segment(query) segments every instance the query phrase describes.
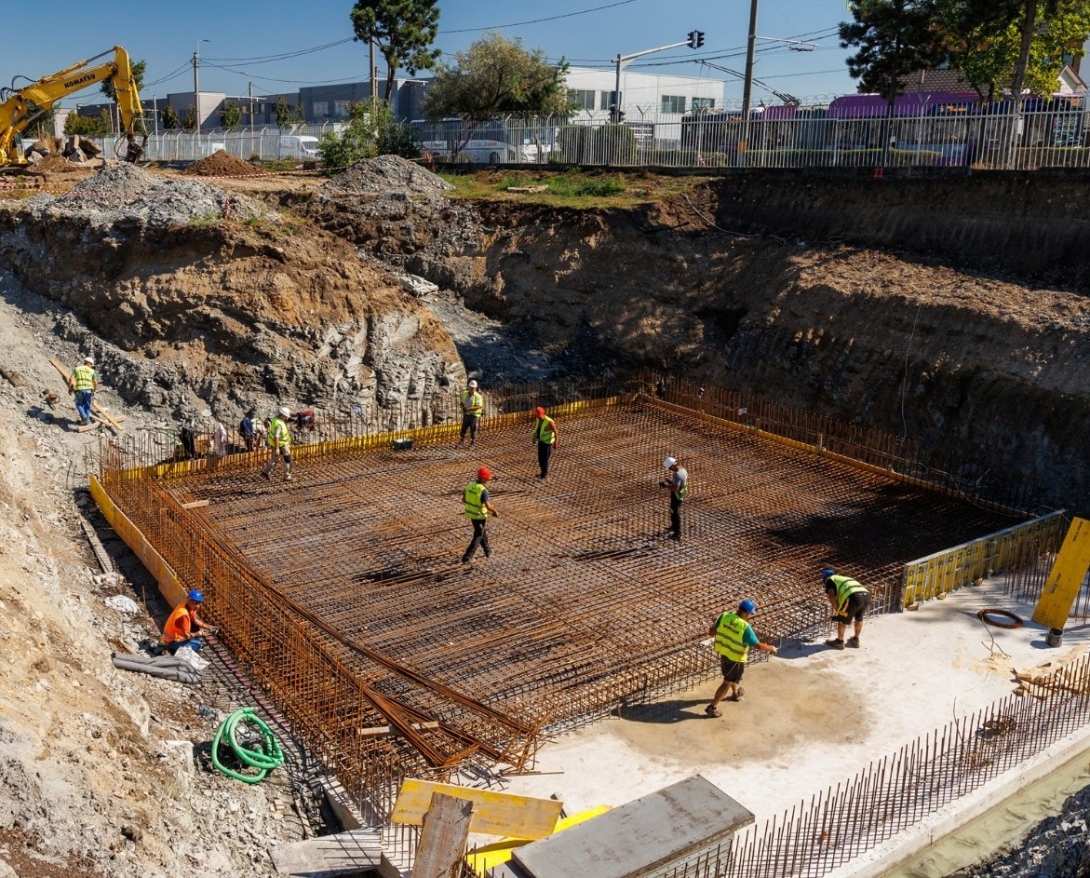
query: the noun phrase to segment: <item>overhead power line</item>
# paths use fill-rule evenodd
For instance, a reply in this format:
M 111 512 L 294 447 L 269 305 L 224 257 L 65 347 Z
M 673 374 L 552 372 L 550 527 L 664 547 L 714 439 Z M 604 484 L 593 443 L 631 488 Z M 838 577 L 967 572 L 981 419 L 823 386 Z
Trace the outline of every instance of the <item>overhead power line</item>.
M 617 2 L 573 12 L 543 18 L 483 27 L 448 30 L 441 30 L 440 35 L 467 33 L 475 33 L 560 20 L 627 5 L 639 0 L 619 0 Z

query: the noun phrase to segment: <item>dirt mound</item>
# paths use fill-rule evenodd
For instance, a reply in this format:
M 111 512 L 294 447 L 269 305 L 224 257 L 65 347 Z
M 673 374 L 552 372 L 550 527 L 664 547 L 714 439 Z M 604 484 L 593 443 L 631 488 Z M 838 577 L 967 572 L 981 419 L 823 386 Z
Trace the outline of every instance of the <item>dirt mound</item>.
M 61 156 L 54 154 L 49 154 L 42 158 L 29 169 L 29 172 L 33 174 L 43 174 L 64 173 L 79 170 L 79 167 L 69 162 Z
M 242 159 L 229 154 L 226 150 L 221 149 L 211 155 L 194 162 L 182 172 L 189 175 L 212 177 L 223 176 L 235 176 L 254 175 L 260 173 L 254 166 Z
M 97 173 L 56 198 L 41 196 L 30 202 L 30 209 L 52 217 L 60 215 L 79 216 L 90 221 L 93 226 L 112 226 L 135 219 L 151 227 L 173 227 L 201 219 L 216 220 L 223 218 L 242 220 L 267 217 L 268 213 L 261 205 L 243 196 L 232 194 L 204 182 L 159 176 L 127 163 L 106 165 Z
M 322 187 L 322 192 L 329 195 L 364 194 L 380 194 L 393 191 L 409 194 L 432 194 L 455 188 L 440 177 L 399 156 L 385 155 L 356 164 Z

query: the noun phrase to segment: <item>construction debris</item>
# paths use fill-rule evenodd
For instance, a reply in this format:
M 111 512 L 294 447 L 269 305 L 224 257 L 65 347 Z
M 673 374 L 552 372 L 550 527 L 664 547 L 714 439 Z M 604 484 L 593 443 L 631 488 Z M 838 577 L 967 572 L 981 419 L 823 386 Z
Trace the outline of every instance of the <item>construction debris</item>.
M 329 195 L 364 194 L 376 194 L 398 191 L 411 195 L 431 195 L 456 188 L 437 175 L 410 161 L 393 155 L 386 155 L 358 163 L 332 179 L 322 187 L 322 192 Z
M 1070 666 L 1080 658 L 1086 650 L 1085 645 L 1072 650 L 1064 658 L 1048 661 L 1026 670 L 1011 669 L 1018 684 L 1013 692 L 1017 695 L 1033 697 L 1042 700 L 1063 692 L 1079 694 L 1090 692 L 1090 677 L 1074 673 Z

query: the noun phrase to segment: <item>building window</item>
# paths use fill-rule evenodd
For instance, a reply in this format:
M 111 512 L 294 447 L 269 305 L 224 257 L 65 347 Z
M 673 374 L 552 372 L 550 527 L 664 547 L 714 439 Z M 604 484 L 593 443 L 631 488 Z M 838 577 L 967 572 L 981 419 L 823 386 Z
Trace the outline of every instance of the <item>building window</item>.
M 568 101 L 570 106 L 574 109 L 581 110 L 595 110 L 595 90 L 585 90 L 569 89 L 568 94 Z
M 328 101 L 313 101 L 313 115 L 317 118 L 328 118 L 330 111 L 330 106 Z
M 691 108 L 694 112 L 703 109 L 710 109 L 714 108 L 715 104 L 714 98 L 694 97 L 691 103 Z
M 604 110 L 611 109 L 614 105 L 616 92 L 610 91 L 600 91 L 600 98 L 599 107 Z M 622 93 L 622 100 L 623 98 L 623 91 Z
M 338 119 L 346 119 L 350 117 L 351 113 L 351 101 L 345 100 L 335 100 L 333 103 L 333 118 Z
M 661 98 L 661 111 L 664 113 L 685 113 L 685 108 L 686 100 L 685 96 L 677 96 L 663 95 Z

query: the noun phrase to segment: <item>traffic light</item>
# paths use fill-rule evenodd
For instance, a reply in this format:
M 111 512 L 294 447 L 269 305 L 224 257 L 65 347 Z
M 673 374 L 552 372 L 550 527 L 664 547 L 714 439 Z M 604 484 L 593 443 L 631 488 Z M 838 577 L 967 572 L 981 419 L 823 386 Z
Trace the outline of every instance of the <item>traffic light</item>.
M 688 34 L 688 38 L 687 43 L 690 48 L 696 49 L 702 47 L 704 44 L 704 32 L 695 30 Z

